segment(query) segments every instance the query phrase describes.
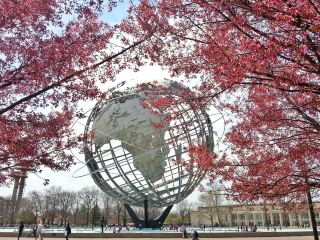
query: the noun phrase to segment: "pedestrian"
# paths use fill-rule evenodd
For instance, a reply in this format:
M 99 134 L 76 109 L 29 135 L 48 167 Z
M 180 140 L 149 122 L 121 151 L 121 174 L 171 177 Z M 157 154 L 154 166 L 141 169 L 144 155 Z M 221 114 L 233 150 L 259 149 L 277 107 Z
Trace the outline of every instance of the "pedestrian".
M 102 222 L 101 224 L 101 232 L 103 235 L 104 231 L 104 226 Z
M 253 232 L 256 232 L 257 230 L 257 226 L 255 224 L 253 227 Z
M 198 240 L 199 239 L 199 235 L 198 235 L 197 231 L 194 231 L 192 235 L 192 240 Z
M 185 225 L 184 224 L 181 228 L 182 236 L 182 238 L 188 238 L 187 235 L 187 230 Z
M 37 225 L 35 224 L 32 225 L 31 235 L 32 237 L 36 237 L 37 231 Z
M 69 240 L 69 236 L 71 233 L 71 228 L 69 222 L 68 222 L 66 227 L 65 230 L 65 239 L 68 240 Z
M 19 230 L 18 239 L 19 240 L 22 234 L 24 227 L 24 225 L 22 221 L 21 221 L 19 226 Z
M 37 239 L 39 236 L 40 240 L 43 240 L 43 227 L 42 220 L 40 219 L 38 224 L 37 227 L 37 232 L 35 240 L 36 239 Z
M 101 220 L 101 232 L 103 235 L 104 231 L 104 215 Z

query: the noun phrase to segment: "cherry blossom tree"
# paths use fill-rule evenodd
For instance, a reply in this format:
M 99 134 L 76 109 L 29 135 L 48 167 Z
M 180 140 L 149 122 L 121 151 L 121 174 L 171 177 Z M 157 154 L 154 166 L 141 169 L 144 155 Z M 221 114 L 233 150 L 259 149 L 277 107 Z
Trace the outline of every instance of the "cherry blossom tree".
M 312 215 L 312 199 L 319 191 L 319 73 L 320 53 L 319 49 L 320 15 L 320 2 L 312 0 L 293 1 L 287 0 L 280 1 L 270 0 L 261 1 L 239 0 L 235 1 L 195 0 L 184 1 L 177 0 L 144 1 L 131 10 L 136 14 L 143 16 L 148 15 L 148 22 L 158 26 L 156 34 L 161 40 L 160 44 L 151 47 L 145 52 L 151 60 L 171 70 L 173 76 L 184 74 L 187 79 L 199 78 L 198 93 L 193 95 L 185 95 L 184 101 L 197 102 L 196 106 L 203 107 L 213 104 L 231 114 L 226 142 L 228 149 L 218 162 L 216 157 L 206 153 L 205 149 L 195 147 L 192 154 L 211 171 L 213 176 L 219 175 L 232 183 L 231 191 L 238 201 L 252 201 L 286 199 L 300 200 L 307 197 Z M 318 239 L 314 223 L 315 238 Z M 160 105 L 166 105 L 163 100 Z
M 275 201 L 279 199 L 301 199 L 307 196 L 312 214 L 312 198 L 319 190 L 319 96 L 320 52 L 319 48 L 320 16 L 320 2 L 313 0 L 264 0 L 260 1 L 246 0 L 227 1 L 205 0 L 142 0 L 132 3 L 127 16 L 120 24 L 112 27 L 98 19 L 102 9 L 101 2 L 86 1 L 70 4 L 53 0 L 41 1 L 29 0 L 25 2 L 5 0 L 0 3 L 0 73 L 1 79 L 0 140 L 1 182 L 5 181 L 7 169 L 16 165 L 36 169 L 43 164 L 56 170 L 68 168 L 72 162 L 71 156 L 60 150 L 74 147 L 78 143 L 69 128 L 79 100 L 105 97 L 97 83 L 105 83 L 125 67 L 137 68 L 148 61 L 166 68 L 175 76 L 183 76 L 190 81 L 198 79 L 197 91 L 182 91 L 180 101 L 192 102 L 192 108 L 205 108 L 213 104 L 221 110 L 226 110 L 230 117 L 226 142 L 227 149 L 222 156 L 209 154 L 202 145 L 192 147 L 192 156 L 215 176 L 220 176 L 232 183 L 232 193 L 238 201 Z M 152 100 L 151 104 L 161 109 L 173 104 L 169 96 Z M 109 1 L 110 10 L 118 1 Z M 116 47 L 112 39 L 116 39 L 122 47 Z M 65 20 L 70 12 L 72 20 Z
M 70 126 L 75 116 L 83 116 L 79 101 L 105 97 L 104 83 L 114 78 L 115 74 L 126 67 L 130 67 L 130 61 L 135 62 L 140 51 L 138 46 L 152 36 L 152 30 L 145 25 L 142 30 L 138 25 L 133 29 L 131 25 L 125 22 L 112 26 L 105 21 L 102 15 L 107 15 L 116 5 L 116 1 L 94 1 L 88 0 L 72 2 L 56 0 L 34 1 L 36 0 L 18 1 L 5 0 L 0 3 L 0 170 L 0 184 L 6 182 L 12 168 L 20 168 L 32 171 L 38 171 L 42 165 L 57 171 L 68 169 L 73 162 L 73 157 L 67 150 L 77 146 L 81 136 L 75 136 Z M 134 32 L 140 33 L 129 37 L 128 34 Z M 136 53 L 132 52 L 135 46 Z

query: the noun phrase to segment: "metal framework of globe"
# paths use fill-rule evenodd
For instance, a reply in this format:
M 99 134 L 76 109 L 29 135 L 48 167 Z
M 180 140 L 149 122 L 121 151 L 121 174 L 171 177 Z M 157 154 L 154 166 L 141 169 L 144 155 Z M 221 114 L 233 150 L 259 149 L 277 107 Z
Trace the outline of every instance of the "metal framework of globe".
M 213 150 L 213 132 L 210 118 L 205 110 L 194 108 L 192 103 L 184 103 L 174 104 L 159 115 L 150 113 L 150 109 L 142 107 L 141 103 L 146 97 L 145 93 L 135 87 L 122 91 L 113 91 L 112 96 L 105 101 L 98 102 L 93 109 L 87 121 L 85 135 L 89 136 L 93 132 L 93 137 L 85 142 L 85 154 L 87 166 L 95 182 L 101 190 L 128 204 L 136 206 L 143 206 L 145 199 L 149 201 L 149 206 L 162 207 L 172 205 L 181 201 L 191 193 L 204 177 L 205 171 L 189 156 L 189 146 L 196 144 L 205 145 L 209 150 Z M 176 116 L 161 128 L 157 128 L 151 123 L 163 121 L 163 116 Z M 163 97 L 165 93 L 156 91 L 158 90 L 150 83 L 148 91 Z M 181 84 L 177 88 L 177 83 L 172 82 L 169 87 L 181 92 Z M 179 100 L 178 94 L 170 97 Z

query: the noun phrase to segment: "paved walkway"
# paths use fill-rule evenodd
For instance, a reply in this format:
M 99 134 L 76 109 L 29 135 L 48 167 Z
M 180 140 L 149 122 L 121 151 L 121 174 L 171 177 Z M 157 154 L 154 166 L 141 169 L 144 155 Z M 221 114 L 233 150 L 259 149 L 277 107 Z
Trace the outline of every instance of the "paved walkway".
M 236 238 L 232 238 L 232 240 L 314 240 L 313 236 L 293 236 L 291 237 L 254 237 Z M 180 240 L 183 238 L 92 238 L 95 240 L 139 240 Z M 227 238 L 199 238 L 202 240 L 225 240 L 229 238 Z M 9 237 L 0 237 L 0 240 L 17 240 L 17 238 Z M 32 240 L 35 238 L 25 237 L 21 237 L 20 240 Z M 65 239 L 63 238 L 44 238 L 44 240 L 50 240 L 48 239 L 54 240 Z M 73 240 L 86 240 L 83 238 L 73 238 L 71 237 L 68 239 Z M 188 239 L 191 240 L 191 238 Z

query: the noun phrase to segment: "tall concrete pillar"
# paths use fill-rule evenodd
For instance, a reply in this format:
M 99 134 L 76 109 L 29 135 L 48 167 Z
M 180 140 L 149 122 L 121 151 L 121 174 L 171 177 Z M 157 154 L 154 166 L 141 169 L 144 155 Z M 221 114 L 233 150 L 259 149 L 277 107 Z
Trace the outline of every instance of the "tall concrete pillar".
M 12 195 L 11 201 L 14 202 L 16 201 L 17 197 L 17 193 L 19 185 L 19 178 L 20 177 L 16 176 L 14 178 L 14 185 Z
M 270 212 L 270 219 L 271 225 L 274 225 L 274 217 L 273 212 Z
M 17 219 L 16 219 L 20 209 L 21 202 L 24 189 L 25 185 L 25 181 L 27 177 L 27 170 L 25 169 L 18 169 L 13 172 L 11 176 L 13 177 L 15 181 L 11 200 L 11 208 L 10 225 L 15 224 Z
M 14 179 L 14 186 L 11 199 L 10 210 L 10 219 L 9 224 L 11 227 L 14 223 L 14 217 L 16 209 L 17 198 L 17 194 L 19 186 L 20 177 L 16 175 L 13 175 Z
M 290 212 L 288 213 L 289 219 L 289 224 L 291 228 L 293 225 L 293 219 L 291 218 L 293 218 L 291 213 Z
M 280 225 L 283 226 L 283 213 L 281 212 L 279 212 Z
M 263 213 L 261 214 L 262 218 L 262 225 L 265 226 L 266 226 L 266 220 L 265 222 L 266 216 L 265 218 L 265 213 Z
M 256 225 L 257 225 L 256 216 L 257 213 L 253 212 L 252 215 L 253 213 L 253 224 Z
M 243 215 L 245 215 L 245 225 L 249 226 L 249 214 L 251 214 L 247 212 Z
M 232 213 L 229 212 L 227 216 L 228 226 L 231 227 L 232 227 L 233 223 L 232 222 Z
M 24 174 L 23 172 L 20 180 L 18 193 L 17 198 L 17 202 L 15 212 L 17 215 L 19 212 L 22 198 L 25 185 L 26 177 L 25 171 Z
M 299 211 L 298 216 L 299 227 L 301 227 L 303 225 L 302 222 L 301 214 Z

